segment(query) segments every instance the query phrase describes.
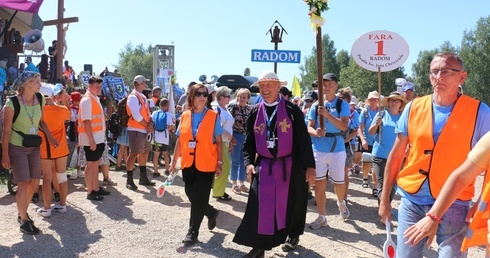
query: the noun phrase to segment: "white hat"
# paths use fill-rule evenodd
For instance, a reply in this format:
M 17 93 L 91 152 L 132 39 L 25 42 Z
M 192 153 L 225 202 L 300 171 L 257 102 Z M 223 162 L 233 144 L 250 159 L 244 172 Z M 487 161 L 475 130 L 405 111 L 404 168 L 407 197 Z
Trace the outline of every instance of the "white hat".
M 270 71 L 266 70 L 261 73 L 258 78 L 258 81 L 254 82 L 251 86 L 258 86 L 259 84 L 259 82 L 270 81 L 277 81 L 281 84 L 279 85 L 287 85 L 287 81 L 283 81 L 279 80 L 278 76 L 272 71 Z
M 368 99 L 379 99 L 380 97 L 379 98 L 379 93 L 376 91 L 371 91 L 373 92 L 369 92 L 367 100 Z
M 148 81 L 143 75 L 138 75 L 134 78 L 133 82 L 142 83 Z
M 53 85 L 51 84 L 43 84 L 40 89 L 39 91 L 43 96 L 51 98 L 54 94 L 53 89 Z
M 353 97 L 352 95 L 351 100 L 349 104 L 353 105 L 357 105 L 358 103 L 358 101 L 356 97 L 354 95 Z
M 208 94 L 211 94 L 216 91 L 215 87 L 214 86 L 210 84 L 206 84 L 205 86 L 207 87 Z

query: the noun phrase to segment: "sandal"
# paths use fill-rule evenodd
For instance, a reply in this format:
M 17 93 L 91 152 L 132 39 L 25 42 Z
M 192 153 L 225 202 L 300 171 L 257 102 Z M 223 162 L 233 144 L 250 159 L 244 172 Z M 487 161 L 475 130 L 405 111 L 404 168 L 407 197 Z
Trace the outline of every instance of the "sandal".
M 244 185 L 240 185 L 239 188 L 240 191 L 246 193 L 250 192 L 249 191 L 249 189 Z
M 224 193 L 224 195 L 220 197 L 213 197 L 215 198 L 219 201 L 228 201 L 232 200 L 232 197 L 230 196 L 226 193 Z
M 373 197 L 377 198 L 378 196 L 378 189 L 374 188 L 373 190 L 372 188 L 372 193 Z

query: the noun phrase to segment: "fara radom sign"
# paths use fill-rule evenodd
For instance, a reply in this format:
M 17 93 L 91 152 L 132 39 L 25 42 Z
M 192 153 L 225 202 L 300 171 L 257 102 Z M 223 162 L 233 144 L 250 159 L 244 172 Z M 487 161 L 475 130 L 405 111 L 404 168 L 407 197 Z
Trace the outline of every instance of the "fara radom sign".
M 299 51 L 283 50 L 268 50 L 252 49 L 251 57 L 251 61 L 254 62 L 266 62 L 289 63 L 300 63 L 301 61 L 301 52 Z
M 381 72 L 385 72 L 393 70 L 401 66 L 407 60 L 409 53 L 409 47 L 404 38 L 393 32 L 382 30 L 372 31 L 364 34 L 357 39 L 354 43 L 351 51 L 353 59 L 355 60 L 357 64 L 366 69 L 372 71 L 377 72 L 379 67 Z

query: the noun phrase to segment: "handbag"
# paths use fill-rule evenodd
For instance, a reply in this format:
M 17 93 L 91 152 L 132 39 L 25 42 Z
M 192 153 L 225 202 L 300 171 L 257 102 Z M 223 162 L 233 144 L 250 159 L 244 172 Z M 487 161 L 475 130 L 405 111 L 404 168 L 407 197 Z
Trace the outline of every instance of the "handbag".
M 40 146 L 42 142 L 42 138 L 38 135 L 25 134 L 19 131 L 13 129 L 13 131 L 15 131 L 17 133 L 23 138 L 22 142 L 22 146 L 25 147 L 38 147 Z

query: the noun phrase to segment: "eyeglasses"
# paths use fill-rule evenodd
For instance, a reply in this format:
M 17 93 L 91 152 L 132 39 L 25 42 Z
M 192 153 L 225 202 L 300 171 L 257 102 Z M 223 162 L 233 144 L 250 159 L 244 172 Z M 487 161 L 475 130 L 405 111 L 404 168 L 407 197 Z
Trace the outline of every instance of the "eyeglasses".
M 393 99 L 392 98 L 388 99 L 388 102 L 391 103 L 399 103 L 403 102 L 399 99 Z
M 435 78 L 440 72 L 440 76 L 443 77 L 447 77 L 453 75 L 455 72 L 458 73 L 462 71 L 460 70 L 450 68 L 446 68 L 444 69 L 433 69 L 429 71 L 430 75 L 434 76 Z
M 195 93 L 195 97 L 202 97 L 200 96 L 204 97 L 208 97 L 208 93 L 206 92 L 202 92 L 198 91 Z
M 380 100 L 378 99 L 370 99 L 367 101 L 372 102 L 377 102 Z

